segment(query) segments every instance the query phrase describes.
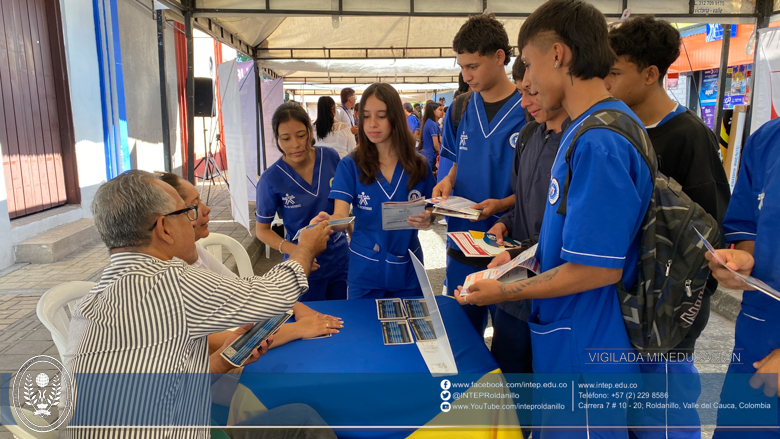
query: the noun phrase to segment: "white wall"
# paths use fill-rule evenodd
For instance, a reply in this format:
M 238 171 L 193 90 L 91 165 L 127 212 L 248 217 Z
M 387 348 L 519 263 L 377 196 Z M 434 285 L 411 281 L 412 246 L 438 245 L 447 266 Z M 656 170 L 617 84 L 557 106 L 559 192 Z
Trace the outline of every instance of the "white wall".
M 157 23 L 150 10 L 134 0 L 118 0 L 119 33 L 122 53 L 126 110 L 128 126 L 128 142 L 132 168 L 153 171 L 164 170 L 163 134 L 162 130 L 157 29 Z M 174 45 L 174 29 L 169 23 L 165 25 L 166 62 L 166 80 L 169 109 L 169 128 L 175 135 L 178 106 L 176 83 L 176 63 Z
M 103 142 L 102 115 L 92 0 L 60 0 L 62 16 L 66 60 L 74 130 L 77 170 L 82 202 L 77 215 L 71 213 L 65 214 L 70 221 L 84 217 L 91 217 L 90 205 L 97 189 L 106 179 L 104 146 Z M 0 234 L 3 238 L 0 242 L 0 270 L 14 263 L 13 243 L 18 240 L 9 238 L 13 236 L 8 213 L 5 183 L 2 169 L 0 169 Z M 31 235 L 41 233 L 53 224 L 58 225 L 57 221 L 35 221 L 24 226 L 23 233 Z M 22 233 L 17 230 L 14 235 Z
M 62 11 L 64 37 L 70 95 L 73 115 L 73 125 L 76 143 L 76 156 L 81 193 L 83 217 L 91 217 L 90 204 L 99 185 L 106 181 L 106 169 L 102 122 L 102 113 L 96 39 L 92 0 L 60 0 Z
M 0 166 L 0 234 L 3 238 L 0 242 L 0 269 L 4 268 L 14 263 L 13 243 L 11 237 L 11 226 L 8 211 L 6 190 L 4 172 L 4 166 Z M 0 155 L 0 162 L 2 158 Z

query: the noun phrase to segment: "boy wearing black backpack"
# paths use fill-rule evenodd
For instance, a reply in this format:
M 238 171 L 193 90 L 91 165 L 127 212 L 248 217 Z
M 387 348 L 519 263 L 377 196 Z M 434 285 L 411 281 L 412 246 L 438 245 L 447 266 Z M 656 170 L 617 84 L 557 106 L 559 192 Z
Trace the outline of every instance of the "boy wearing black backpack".
M 639 116 L 658 155 L 658 170 L 680 183 L 684 192 L 721 224 L 730 198 L 730 189 L 719 155 L 718 139 L 699 117 L 671 99 L 664 88 L 663 83 L 668 68 L 680 55 L 681 38 L 679 31 L 667 22 L 647 15 L 629 19 L 609 31 L 610 44 L 619 58 L 605 81 L 607 89 L 626 104 Z M 698 393 L 698 376 L 673 374 L 699 374 L 692 362 L 695 343 L 708 322 L 710 311 L 710 297 L 718 287 L 713 278 L 702 298 L 698 314 L 683 341 L 669 352 L 674 360 L 640 364 L 641 372 L 668 373 L 670 393 L 694 391 L 692 395 L 670 395 L 671 399 L 695 400 Z M 694 426 L 699 423 L 695 411 L 665 410 L 661 415 L 668 425 Z M 639 437 L 663 437 L 662 432 L 645 430 L 633 432 Z M 678 429 L 675 437 L 700 437 L 700 431 L 695 429 L 684 432 Z M 641 410 L 642 416 L 650 413 L 646 410 Z
M 531 119 L 520 132 L 520 139 L 515 150 L 511 179 L 516 199 L 514 206 L 487 232 L 495 235 L 500 245 L 507 236 L 523 244 L 519 248 L 503 252 L 491 261 L 487 268 L 492 268 L 506 263 L 537 242 L 547 200 L 547 190 L 550 180 L 550 173 L 564 130 L 569 123 L 568 116 L 563 109 L 548 111 L 541 106 L 534 95 L 522 87 L 522 80 L 526 70 L 519 56 L 513 64 L 512 74 L 518 89 L 523 95 L 521 105 Z M 504 373 L 532 373 L 530 332 L 527 321 L 531 308 L 531 300 L 499 302 L 493 324 L 494 333 L 490 351 Z
M 572 144 L 573 136 L 594 112 L 607 109 L 618 110 L 627 115 L 641 131 L 641 122 L 628 107 L 610 96 L 603 82 L 616 58 L 609 45 L 606 19 L 594 6 L 578 0 L 553 0 L 539 7 L 522 25 L 517 41 L 527 70 L 522 84 L 536 94 L 542 106 L 549 110 L 564 109 L 573 120 L 563 136 L 553 168 L 536 257 L 541 265 L 542 274 L 516 283 L 504 284 L 494 280 L 483 280 L 469 287 L 467 296 L 456 295 L 457 300 L 479 305 L 533 298 L 530 322 L 534 373 L 569 374 L 597 374 L 608 382 L 618 374 L 639 372 L 636 364 L 599 359 L 633 351 L 624 323 L 616 286 L 618 282 L 630 288 L 637 279 L 641 227 L 650 203 L 653 185 L 650 169 L 643 156 L 627 137 L 609 129 L 588 129 Z M 582 430 L 541 430 L 540 437 L 584 437 L 598 431 L 600 438 L 626 437 L 625 410 L 619 407 L 607 411 L 583 405 L 565 414 L 552 410 L 540 410 L 541 426 L 576 425 Z M 605 425 L 612 426 L 607 430 L 599 429 Z

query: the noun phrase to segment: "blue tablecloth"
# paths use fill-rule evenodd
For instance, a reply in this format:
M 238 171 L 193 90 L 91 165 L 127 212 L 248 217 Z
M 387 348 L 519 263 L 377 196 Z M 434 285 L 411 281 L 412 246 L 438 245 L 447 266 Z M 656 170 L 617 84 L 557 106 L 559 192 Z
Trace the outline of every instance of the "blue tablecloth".
M 416 427 L 424 425 L 442 411 L 442 378 L 432 378 L 416 344 L 385 346 L 377 316 L 375 299 L 314 302 L 308 303 L 314 310 L 343 318 L 345 328 L 330 338 L 295 341 L 271 350 L 257 362 L 245 367 L 240 380 L 268 409 L 290 403 L 305 403 L 314 408 L 330 426 L 334 426 L 339 437 L 406 437 Z M 459 373 L 457 377 L 448 377 L 451 381 L 466 382 L 477 381 L 486 374 L 497 370 L 498 366 L 485 345 L 482 336 L 475 331 L 459 304 L 453 298 L 438 296 L 437 300 L 455 358 Z M 360 431 L 337 428 L 340 426 L 374 426 L 402 427 L 401 431 Z

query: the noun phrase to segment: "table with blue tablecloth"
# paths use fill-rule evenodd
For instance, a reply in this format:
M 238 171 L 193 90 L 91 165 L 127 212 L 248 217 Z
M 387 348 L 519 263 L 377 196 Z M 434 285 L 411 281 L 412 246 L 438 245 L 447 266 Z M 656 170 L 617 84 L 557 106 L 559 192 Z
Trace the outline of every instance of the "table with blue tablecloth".
M 515 410 L 490 410 L 499 399 L 478 399 L 475 393 L 456 401 L 452 395 L 468 392 L 468 383 L 501 382 L 503 378 L 481 335 L 476 332 L 458 303 L 451 297 L 438 296 L 437 301 L 458 369 L 458 375 L 445 377 L 432 377 L 416 344 L 386 346 L 383 342 L 381 323 L 377 318 L 376 303 L 374 299 L 314 302 L 307 303 L 316 311 L 343 318 L 344 326 L 339 333 L 327 338 L 295 341 L 271 350 L 257 362 L 245 367 L 240 379 L 240 390 L 232 400 L 229 425 L 250 417 L 264 410 L 292 403 L 304 403 L 315 409 L 340 437 L 451 437 L 453 425 L 464 426 L 470 437 L 515 437 L 519 434 Z M 468 404 L 491 402 L 482 410 L 456 410 L 443 403 L 456 404 L 464 401 Z M 445 379 L 451 382 L 451 388 L 442 384 Z M 446 431 L 432 426 L 450 426 Z

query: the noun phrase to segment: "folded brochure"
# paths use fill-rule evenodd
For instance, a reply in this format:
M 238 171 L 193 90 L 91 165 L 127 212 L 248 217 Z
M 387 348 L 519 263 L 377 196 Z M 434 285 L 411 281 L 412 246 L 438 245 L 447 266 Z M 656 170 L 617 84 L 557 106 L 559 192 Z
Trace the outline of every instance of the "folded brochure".
M 505 245 L 499 247 L 495 235 L 476 231 L 469 231 L 467 232 L 451 232 L 447 234 L 464 254 L 467 257 L 494 257 L 508 249 L 520 246 L 520 243 L 509 238 L 504 239 Z
M 482 211 L 473 209 L 470 207 L 477 203 L 461 197 L 453 196 L 449 196 L 446 200 L 441 197 L 436 197 L 426 200 L 426 202 L 432 204 L 434 207 L 433 213 L 448 216 L 467 219 L 477 220 Z
M 349 225 L 354 221 L 354 217 L 348 217 L 340 219 L 329 221 L 329 225 L 335 233 L 342 232 L 347 230 Z M 314 227 L 318 224 L 311 224 L 307 226 L 297 231 L 297 232 L 291 241 L 297 241 L 300 236 L 301 232 L 305 229 L 309 229 Z
M 751 276 L 741 274 L 727 266 L 725 262 L 717 253 L 715 249 L 699 231 L 695 227 L 694 229 L 709 251 L 713 256 L 714 260 L 726 268 L 749 286 L 769 296 L 776 300 L 780 301 L 780 292 L 779 292 L 760 280 Z
M 467 288 L 480 280 L 489 279 L 493 279 L 498 280 L 503 283 L 515 282 L 527 278 L 527 269 L 538 274 L 540 268 L 540 264 L 535 258 L 537 245 L 534 246 L 525 251 L 509 262 L 498 267 L 477 272 L 467 276 L 464 282 L 462 295 L 468 294 Z

